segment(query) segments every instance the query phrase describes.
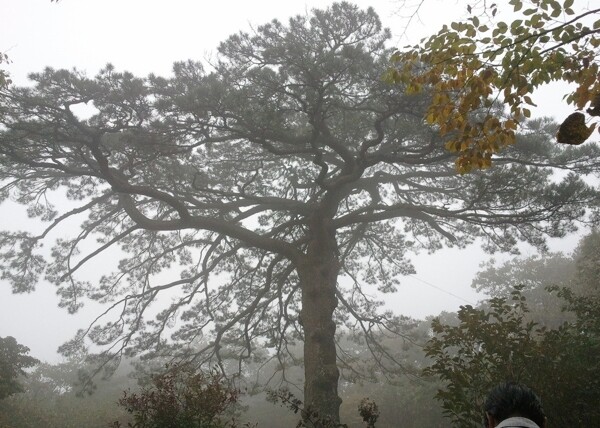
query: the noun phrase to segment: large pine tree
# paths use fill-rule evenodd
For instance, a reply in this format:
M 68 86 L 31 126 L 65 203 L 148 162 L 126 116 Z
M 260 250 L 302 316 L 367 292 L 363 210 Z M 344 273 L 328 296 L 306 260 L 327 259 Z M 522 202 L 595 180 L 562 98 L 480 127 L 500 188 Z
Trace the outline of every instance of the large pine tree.
M 493 169 L 459 176 L 437 130 L 423 123 L 427 94 L 407 95 L 402 86 L 385 84 L 380 78 L 389 65 L 388 34 L 374 12 L 343 3 L 290 19 L 286 25 L 275 20 L 248 33 L 235 34 L 220 45 L 218 61 L 208 70 L 193 62 L 175 64 L 173 78 L 139 77 L 107 67 L 92 79 L 76 71 L 48 69 L 32 76 L 34 87 L 2 89 L 0 104 L 0 164 L 1 196 L 29 206 L 28 213 L 48 223 L 42 234 L 5 231 L 0 238 L 3 278 L 11 282 L 15 292 L 31 291 L 42 276 L 56 285 L 62 305 L 75 312 L 88 298 L 108 305 L 106 313 L 62 348 L 67 353 L 91 341 L 102 348 L 107 359 L 127 353 L 159 353 L 220 364 L 227 359 L 247 360 L 258 347 L 278 357 L 285 368 L 289 342 L 304 341 L 305 403 L 323 415 L 339 420 L 338 365 L 347 356 L 336 348 L 336 326 L 347 325 L 361 330 L 377 364 L 389 371 L 396 361 L 377 337 L 398 332 L 396 316 L 382 310 L 376 294 L 394 292 L 400 276 L 412 272 L 410 254 L 420 250 L 434 251 L 445 245 L 465 246 L 479 239 L 485 249 L 511 250 L 521 240 L 543 248 L 545 236 L 563 236 L 597 204 L 597 193 L 581 178 L 597 170 L 598 149 L 595 145 L 561 150 L 551 142 L 555 129 L 551 122 L 532 122 L 519 137 L 520 142 L 497 158 Z M 40 246 L 54 230 L 63 230 L 49 254 L 41 252 Z M 84 103 L 95 113 L 85 120 L 74 112 Z M 105 253 L 122 258 L 111 267 Z M 93 281 L 88 272 L 101 272 Z M 71 201 L 65 210 L 64 195 Z M 77 220 L 81 229 L 71 230 Z

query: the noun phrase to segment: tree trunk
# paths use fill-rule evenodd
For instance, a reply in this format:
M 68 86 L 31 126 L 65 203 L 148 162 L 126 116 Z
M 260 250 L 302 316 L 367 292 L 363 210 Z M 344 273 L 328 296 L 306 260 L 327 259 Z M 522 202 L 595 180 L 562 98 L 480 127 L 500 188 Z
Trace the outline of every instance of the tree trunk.
M 339 423 L 339 408 L 342 401 L 338 394 L 338 387 L 339 371 L 337 367 L 335 337 L 336 326 L 333 320 L 333 313 L 337 305 L 336 289 L 339 266 L 337 247 L 334 234 L 327 230 L 326 222 L 321 219 L 311 233 L 312 238 L 307 251 L 306 257 L 302 264 L 298 266 L 298 271 L 302 293 L 302 309 L 300 314 L 305 336 L 304 349 L 305 380 L 304 393 L 305 410 L 318 412 L 318 418 L 330 418 Z

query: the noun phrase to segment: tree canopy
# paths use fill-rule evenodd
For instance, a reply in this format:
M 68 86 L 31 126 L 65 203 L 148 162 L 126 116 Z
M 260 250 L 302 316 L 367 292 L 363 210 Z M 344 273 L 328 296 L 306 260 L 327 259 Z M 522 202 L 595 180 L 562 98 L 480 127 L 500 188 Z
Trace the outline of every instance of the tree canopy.
M 305 366 L 304 402 L 325 416 L 339 419 L 338 378 L 350 358 L 335 335 L 338 325 L 357 330 L 371 351 L 370 361 L 386 373 L 402 373 L 402 367 L 380 339 L 401 333 L 402 318 L 385 309 L 379 296 L 396 291 L 401 275 L 412 272 L 410 253 L 437 250 L 445 245 L 462 247 L 477 241 L 487 250 L 513 251 L 520 240 L 545 249 L 545 236 L 564 236 L 597 209 L 598 192 L 584 180 L 599 169 L 597 145 L 564 149 L 551 144 L 554 125 L 548 120 L 531 121 L 518 136 L 519 143 L 497 157 L 495 169 L 462 176 L 454 168 L 455 154 L 444 149 L 448 139 L 423 120 L 432 95 L 381 80 L 393 51 L 385 47 L 389 36 L 373 9 L 362 10 L 345 2 L 327 8 L 291 18 L 287 24 L 275 21 L 232 36 L 219 45 L 217 61 L 209 68 L 192 61 L 174 64 L 173 77 L 138 77 L 108 66 L 92 78 L 78 71 L 48 69 L 31 75 L 33 87 L 9 87 L 0 93 L 0 201 L 8 198 L 27 207 L 27 214 L 46 223 L 43 231 L 4 231 L 0 236 L 1 277 L 11 283 L 15 292 L 31 292 L 42 278 L 55 285 L 63 307 L 74 313 L 89 299 L 106 305 L 106 311 L 60 350 L 67 355 L 94 344 L 103 360 L 127 354 L 160 355 L 228 368 L 227 360 L 238 360 L 238 372 L 258 348 L 277 360 L 282 370 L 298 362 Z M 305 344 L 301 359 L 290 350 L 297 340 Z M 77 114 L 86 105 L 90 115 Z M 55 241 L 48 252 L 42 245 Z
M 432 94 L 424 117 L 428 123 L 437 127 L 442 135 L 448 135 L 447 149 L 459 155 L 455 161 L 460 172 L 489 167 L 496 154 L 516 141 L 517 130 L 525 124 L 531 115 L 530 106 L 535 106 L 533 92 L 545 84 L 555 81 L 573 84 L 574 89 L 565 96 L 565 101 L 581 111 L 589 104 L 587 112 L 590 116 L 600 116 L 600 65 L 598 61 L 600 45 L 600 9 L 576 8 L 574 0 L 510 0 L 507 6 L 476 1 L 467 3 L 469 18 L 446 25 L 438 32 L 415 45 L 398 50 L 391 58 L 396 64 L 387 75 L 388 79 L 407 86 L 409 92 L 427 91 Z M 595 123 L 587 127 L 585 113 L 575 112 L 565 119 L 557 135 L 558 142 L 578 145 L 587 140 L 595 128 Z M 500 116 L 492 109 L 497 100 L 509 110 Z M 510 16 L 505 8 L 513 10 Z
M 2 69 L 0 69 L 0 87 L 5 87 L 11 84 L 12 82 L 7 71 Z M 5 53 L 1 52 L 0 53 L 0 67 L 3 63 L 7 63 L 9 62 L 9 58 L 8 57 Z
M 4 338 L 0 338 L 0 400 L 20 392 L 24 391 L 23 387 L 20 382 L 20 378 L 25 375 L 24 369 L 35 366 L 39 361 L 35 358 L 28 355 L 29 348 L 18 343 L 14 337 L 8 336 Z
M 600 414 L 598 410 L 600 365 L 596 356 L 600 348 L 600 295 L 588 296 L 577 295 L 568 287 L 560 288 L 558 294 L 567 310 L 574 312 L 576 318 L 553 329 L 548 329 L 526 318 L 530 307 L 518 286 L 509 297 L 491 298 L 488 308 L 461 307 L 458 313 L 459 325 L 448 325 L 435 318 L 431 326 L 435 335 L 426 345 L 424 349 L 433 362 L 424 372 L 440 377 L 444 384 L 438 391 L 436 398 L 441 401 L 445 413 L 453 422 L 453 426 L 468 428 L 481 426 L 483 400 L 492 386 L 505 381 L 515 381 L 527 384 L 541 395 L 550 425 L 559 426 L 596 426 L 600 421 Z

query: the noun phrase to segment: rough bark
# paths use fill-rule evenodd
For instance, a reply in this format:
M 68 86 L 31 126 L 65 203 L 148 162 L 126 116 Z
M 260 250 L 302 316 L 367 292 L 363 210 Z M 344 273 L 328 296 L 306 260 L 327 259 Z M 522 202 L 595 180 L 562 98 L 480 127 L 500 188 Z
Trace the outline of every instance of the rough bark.
M 306 256 L 298 266 L 298 271 L 302 293 L 301 322 L 303 326 L 305 339 L 304 348 L 305 381 L 304 392 L 305 409 L 318 412 L 319 418 L 330 418 L 337 422 L 339 421 L 339 408 L 342 401 L 338 394 L 339 371 L 337 367 L 335 339 L 336 324 L 333 320 L 333 314 L 337 306 L 336 287 L 340 267 L 334 231 L 328 225 L 329 221 L 320 218 L 316 215 L 311 225 L 310 238 Z

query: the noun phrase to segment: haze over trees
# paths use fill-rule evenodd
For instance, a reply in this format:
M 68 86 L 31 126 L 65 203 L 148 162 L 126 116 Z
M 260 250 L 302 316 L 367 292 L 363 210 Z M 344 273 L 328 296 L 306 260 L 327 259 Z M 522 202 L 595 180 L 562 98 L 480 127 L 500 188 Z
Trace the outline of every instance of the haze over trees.
M 47 223 L 42 233 L 4 231 L 0 236 L 2 278 L 10 282 L 14 292 L 32 292 L 42 277 L 56 286 L 64 308 L 75 313 L 90 299 L 106 305 L 106 312 L 60 349 L 67 356 L 87 348 L 98 353 L 98 361 L 118 360 L 122 355 L 166 356 L 230 370 L 233 359 L 239 373 L 257 352 L 276 359 L 281 370 L 300 361 L 305 369 L 304 402 L 323 416 L 339 421 L 339 370 L 351 370 L 351 359 L 338 335 L 351 329 L 368 346 L 375 369 L 393 376 L 405 369 L 385 341 L 403 334 L 402 318 L 383 309 L 380 294 L 394 292 L 401 276 L 413 271 L 410 254 L 476 243 L 489 251 L 512 251 L 521 240 L 543 250 L 546 236 L 562 237 L 597 210 L 598 192 L 583 179 L 598 172 L 598 147 L 594 144 L 564 149 L 552 143 L 556 125 L 546 119 L 524 123 L 516 144 L 495 157 L 493 169 L 460 176 L 454 168 L 457 155 L 444 148 L 449 138 L 423 119 L 431 102 L 429 92 L 410 93 L 408 85 L 387 83 L 381 80 L 393 51 L 385 46 L 389 36 L 373 10 L 340 3 L 293 18 L 286 24 L 277 21 L 232 36 L 219 46 L 219 58 L 209 70 L 193 61 L 175 64 L 173 77 L 137 77 L 108 66 L 92 78 L 76 71 L 48 69 L 31 75 L 34 87 L 8 87 L 0 92 L 0 201 L 8 198 L 27 206 L 28 214 Z M 48 254 L 41 247 L 56 233 L 61 233 Z M 84 103 L 93 112 L 89 118 L 76 114 Z M 291 349 L 300 340 L 304 346 L 301 359 Z M 480 114 L 503 114 L 496 104 Z M 120 261 L 111 266 L 105 254 L 119 255 Z
M 487 277 L 493 280 L 490 288 L 495 296 L 479 307 L 465 306 L 458 311 L 458 323 L 446 323 L 437 318 L 432 321 L 433 336 L 423 349 L 432 362 L 424 373 L 439 377 L 442 385 L 436 396 L 442 403 L 446 415 L 452 420 L 453 426 L 476 427 L 481 426 L 481 403 L 494 385 L 507 380 L 522 382 L 530 386 L 541 396 L 549 423 L 556 426 L 596 426 L 600 421 L 600 412 L 596 404 L 600 399 L 600 364 L 597 356 L 600 349 L 600 296 L 598 266 L 600 243 L 598 232 L 594 231 L 582 239 L 572 258 L 562 254 L 553 254 L 550 260 L 562 260 L 561 266 L 569 273 L 561 275 L 551 275 L 555 268 L 544 258 L 509 261 L 499 268 L 490 268 L 478 275 L 474 283 L 484 286 Z M 531 281 L 531 270 L 537 274 L 536 281 Z
M 118 372 L 113 375 L 109 381 L 98 381 L 92 395 L 86 394 L 82 397 L 78 392 L 78 371 L 86 366 L 80 361 L 72 359 L 55 365 L 40 363 L 32 370 L 28 370 L 27 376 L 22 380 L 23 391 L 0 401 L 0 426 L 9 428 L 79 428 L 83 427 L 96 428 L 105 428 L 116 419 L 120 418 L 125 421 L 128 417 L 126 411 L 118 406 L 117 402 L 122 396 L 123 390 L 131 387 L 134 381 L 126 375 L 131 367 L 123 363 Z
M 24 369 L 32 367 L 39 363 L 37 359 L 29 355 L 29 348 L 18 343 L 14 337 L 8 336 L 0 339 L 0 400 L 23 391 L 23 387 L 21 381 L 25 374 Z
M 432 322 L 436 335 L 430 336 L 431 320 L 414 321 L 406 333 L 413 330 L 411 341 L 389 341 L 388 345 L 417 369 L 424 367 L 430 376 L 417 380 L 404 376 L 391 382 L 380 372 L 379 377 L 356 384 L 345 380 L 339 392 L 345 401 L 340 409 L 344 421 L 352 427 L 365 426 L 356 410 L 363 397 L 368 396 L 378 403 L 381 412 L 376 427 L 423 427 L 480 426 L 481 413 L 477 405 L 491 385 L 506 379 L 525 381 L 540 393 L 550 421 L 559 426 L 596 426 L 600 417 L 595 404 L 599 390 L 596 380 L 600 369 L 596 356 L 600 342 L 597 259 L 600 240 L 596 231 L 583 238 L 573 256 L 557 253 L 547 258 L 513 259 L 497 267 L 488 268 L 479 274 L 476 283 L 482 284 L 491 279 L 494 298 L 478 307 L 464 307 L 457 313 L 444 313 Z M 210 394 L 192 415 L 204 415 L 207 403 L 209 411 L 229 402 L 233 395 L 219 385 L 220 377 L 186 376 L 181 390 L 173 382 L 178 372 L 168 372 L 153 378 L 154 389 L 144 388 L 139 394 L 130 392 L 132 379 L 124 374 L 132 367 L 120 367 L 118 375 L 100 383 L 92 396 L 76 398 L 76 374 L 79 363 L 72 361 L 54 366 L 42 363 L 23 380 L 24 393 L 0 401 L 0 425 L 24 427 L 105 427 L 119 415 L 118 398 L 134 407 L 149 425 L 156 420 L 153 415 L 170 417 L 173 421 L 184 415 L 180 406 L 200 395 Z M 293 413 L 266 402 L 264 394 L 239 394 L 247 408 L 238 409 L 236 420 L 264 428 L 296 425 Z M 440 411 L 432 400 L 436 389 L 449 418 L 443 419 Z M 351 352 L 355 354 L 369 354 L 365 344 L 352 343 Z M 261 363 L 247 365 L 244 376 L 254 378 Z M 559 267 L 569 273 L 558 277 L 550 260 L 561 260 Z M 560 316 L 564 320 L 553 327 L 538 324 L 546 318 L 556 321 Z M 547 305 L 545 311 L 539 311 L 540 301 L 553 301 L 563 303 Z M 124 412 L 119 419 L 125 421 L 132 419 Z M 551 285 L 557 288 L 553 292 L 544 289 Z M 539 279 L 531 280 L 533 271 Z M 228 422 L 230 413 L 221 419 Z M 514 285 L 524 279 L 523 286 Z M 561 411 L 567 405 L 570 412 Z M 566 305 L 567 313 L 559 308 Z M 420 345 L 426 342 L 425 352 Z

